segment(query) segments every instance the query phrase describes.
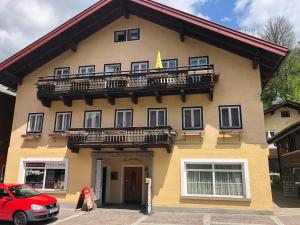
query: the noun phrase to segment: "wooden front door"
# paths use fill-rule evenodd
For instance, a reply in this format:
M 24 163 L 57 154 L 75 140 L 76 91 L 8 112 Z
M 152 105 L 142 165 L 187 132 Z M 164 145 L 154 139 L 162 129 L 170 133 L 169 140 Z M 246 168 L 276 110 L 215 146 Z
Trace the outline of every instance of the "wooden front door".
M 141 204 L 142 200 L 142 168 L 140 167 L 125 167 L 124 182 L 124 202 L 127 203 L 137 204 Z

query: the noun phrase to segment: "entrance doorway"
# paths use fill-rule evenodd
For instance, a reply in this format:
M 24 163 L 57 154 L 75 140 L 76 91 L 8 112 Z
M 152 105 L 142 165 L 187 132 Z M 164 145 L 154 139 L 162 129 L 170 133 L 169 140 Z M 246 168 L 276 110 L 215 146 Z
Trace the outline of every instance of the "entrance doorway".
M 103 167 L 102 170 L 102 204 L 105 204 L 106 202 L 106 188 L 107 184 L 106 186 L 107 182 L 107 167 Z
M 134 204 L 141 204 L 142 200 L 142 181 L 143 171 L 142 167 L 125 167 L 124 170 L 124 201 L 125 203 Z

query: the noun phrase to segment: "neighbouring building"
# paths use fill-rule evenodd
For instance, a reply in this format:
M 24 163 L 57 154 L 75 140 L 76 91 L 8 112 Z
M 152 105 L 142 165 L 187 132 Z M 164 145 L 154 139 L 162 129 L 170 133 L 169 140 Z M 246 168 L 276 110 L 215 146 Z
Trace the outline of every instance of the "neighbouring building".
M 277 147 L 281 178 L 283 186 L 284 196 L 299 197 L 300 191 L 300 184 L 299 186 L 300 180 L 300 121 L 298 121 L 277 133 L 277 134 L 267 141 L 268 143 L 277 145 Z
M 0 183 L 2 183 L 4 178 L 5 173 L 6 163 L 7 154 L 9 146 L 11 132 L 13 117 L 14 111 L 15 97 L 15 93 L 8 89 L 0 85 Z
M 268 109 L 264 111 L 265 117 L 265 122 L 266 136 L 268 140 L 273 137 L 279 132 L 290 126 L 295 123 L 300 121 L 300 104 L 290 101 L 279 101 L 274 104 Z M 273 143 L 269 145 L 270 152 L 269 157 L 269 164 L 270 172 L 279 172 L 279 164 L 277 151 L 277 147 Z
M 144 204 L 147 197 L 145 178 L 152 178 L 152 202 L 155 210 L 164 207 L 189 208 L 214 208 L 240 210 L 272 211 L 272 202 L 268 166 L 268 147 L 265 136 L 263 105 L 260 98 L 262 88 L 272 76 L 287 54 L 287 49 L 149 0 L 131 0 L 126 1 L 104 0 L 97 3 L 18 53 L 0 64 L 0 76 L 11 74 L 22 81 L 17 86 L 17 97 L 6 172 L 5 182 L 25 183 L 66 202 L 76 202 L 83 186 L 87 185 L 93 188 L 98 203 L 131 203 Z M 155 69 L 156 54 L 161 51 L 163 69 Z

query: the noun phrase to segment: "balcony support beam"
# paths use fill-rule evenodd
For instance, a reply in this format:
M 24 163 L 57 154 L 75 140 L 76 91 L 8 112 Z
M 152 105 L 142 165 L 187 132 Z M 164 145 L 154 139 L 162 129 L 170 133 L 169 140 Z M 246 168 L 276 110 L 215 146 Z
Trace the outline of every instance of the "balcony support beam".
M 179 33 L 181 42 L 184 42 L 185 38 L 185 30 L 184 23 L 182 22 L 178 25 L 180 26 L 179 29 Z
M 257 68 L 260 63 L 261 53 L 259 49 L 257 49 L 255 55 L 253 59 L 253 69 L 257 69 Z
M 44 107 L 50 108 L 51 106 L 51 101 L 50 100 L 46 100 L 42 99 L 41 102 Z
M 212 101 L 213 101 L 213 97 L 215 96 L 213 96 L 214 88 L 211 84 L 209 91 L 209 100 Z
M 89 96 L 84 96 L 84 100 L 87 105 L 93 106 L 93 98 Z
M 186 95 L 184 90 L 182 89 L 180 90 L 181 100 L 182 102 L 186 102 Z
M 128 4 L 128 0 L 119 0 L 120 7 L 122 11 L 123 16 L 127 19 L 129 19 L 130 16 Z
M 79 153 L 79 147 L 72 146 L 70 147 L 69 147 L 72 153 Z
M 115 97 L 107 93 L 105 95 L 107 99 L 108 103 L 112 104 L 110 105 L 115 105 Z
M 61 98 L 65 106 L 70 107 L 72 107 L 72 99 L 71 99 L 66 96 L 61 96 Z
M 154 91 L 155 97 L 156 95 L 156 100 L 158 103 L 162 103 L 162 97 L 159 91 Z
M 129 93 L 132 103 L 137 104 L 138 103 L 138 99 L 137 95 L 131 92 Z
M 17 85 L 22 85 L 22 78 L 21 78 L 18 76 L 9 71 L 4 71 L 3 74 L 5 77 L 6 78 L 13 83 Z

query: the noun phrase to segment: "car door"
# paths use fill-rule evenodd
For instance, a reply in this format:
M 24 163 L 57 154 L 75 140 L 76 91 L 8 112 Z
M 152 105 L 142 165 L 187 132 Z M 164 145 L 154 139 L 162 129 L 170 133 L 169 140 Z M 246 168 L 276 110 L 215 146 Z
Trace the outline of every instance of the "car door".
M 14 202 L 7 191 L 3 188 L 0 188 L 0 220 L 8 220 L 12 218 L 12 216 L 14 209 Z M 5 197 L 10 197 L 11 200 L 7 201 L 6 202 L 3 198 Z

